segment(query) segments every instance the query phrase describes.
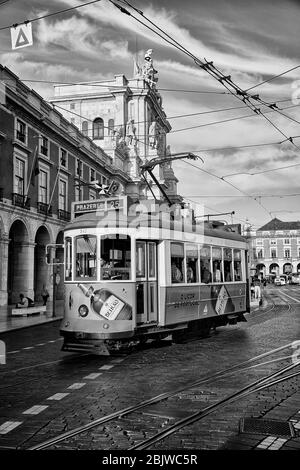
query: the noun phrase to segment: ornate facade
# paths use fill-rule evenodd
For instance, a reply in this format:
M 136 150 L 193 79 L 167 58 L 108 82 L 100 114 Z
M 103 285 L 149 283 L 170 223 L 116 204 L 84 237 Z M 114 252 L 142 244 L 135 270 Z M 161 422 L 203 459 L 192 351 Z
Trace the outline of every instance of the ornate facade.
M 283 222 L 275 218 L 263 226 L 254 233 L 245 234 L 248 238 L 249 242 L 250 268 L 258 274 L 264 277 L 268 276 L 295 273 L 300 272 L 300 222 Z
M 157 71 L 153 68 L 152 51 L 151 49 L 146 52 L 143 67 L 135 66 L 135 77 L 129 80 L 123 75 L 117 75 L 113 80 L 105 81 L 89 82 L 73 85 L 58 85 L 54 87 L 55 93 L 51 101 L 64 116 L 112 157 L 114 165 L 128 174 L 132 180 L 131 184 L 126 186 L 126 194 L 139 199 L 153 197 L 149 188 L 141 176 L 140 166 L 147 160 L 157 157 L 165 156 L 170 150 L 166 143 L 166 135 L 172 129 L 162 106 L 162 98 L 156 88 L 157 78 Z M 177 180 L 170 164 L 163 166 L 158 166 L 154 173 L 173 202 L 181 202 L 182 198 L 177 195 Z M 159 200 L 161 196 L 156 185 L 149 181 L 152 191 Z

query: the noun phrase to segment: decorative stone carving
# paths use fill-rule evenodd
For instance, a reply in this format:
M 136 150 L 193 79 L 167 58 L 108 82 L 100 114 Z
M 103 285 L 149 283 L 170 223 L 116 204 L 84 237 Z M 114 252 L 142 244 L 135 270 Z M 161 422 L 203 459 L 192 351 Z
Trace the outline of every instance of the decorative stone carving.
M 151 88 L 155 88 L 158 78 L 154 76 L 158 73 L 154 68 L 153 65 L 153 61 L 151 56 L 153 51 L 154 50 L 150 49 L 146 52 L 144 59 L 144 63 L 142 67 L 141 74 L 145 81 L 147 81 L 149 85 Z
M 158 130 L 158 126 L 156 121 L 153 121 L 150 126 L 149 129 L 149 144 L 151 148 L 156 148 L 157 146 L 157 140 Z
M 128 120 L 126 128 L 126 139 L 125 141 L 127 146 L 131 147 L 136 145 L 137 138 L 136 135 L 136 128 L 134 125 L 134 121 L 135 120 L 132 119 Z

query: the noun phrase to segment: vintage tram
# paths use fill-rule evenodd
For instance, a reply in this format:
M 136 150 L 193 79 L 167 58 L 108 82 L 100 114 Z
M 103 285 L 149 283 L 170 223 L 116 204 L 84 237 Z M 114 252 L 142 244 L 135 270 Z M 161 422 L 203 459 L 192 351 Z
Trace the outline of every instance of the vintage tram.
M 160 339 L 172 335 L 173 341 L 180 341 L 190 334 L 204 335 L 212 327 L 245 321 L 244 313 L 249 311 L 249 297 L 246 240 L 238 233 L 234 232 L 225 225 L 220 227 L 205 223 L 197 224 L 189 217 L 183 217 L 178 207 L 174 210 L 153 201 L 133 204 L 127 196 L 117 198 L 73 203 L 73 219 L 64 229 L 64 279 L 65 287 L 64 316 L 60 331 L 64 339 L 63 351 L 88 351 L 103 354 L 151 339 Z

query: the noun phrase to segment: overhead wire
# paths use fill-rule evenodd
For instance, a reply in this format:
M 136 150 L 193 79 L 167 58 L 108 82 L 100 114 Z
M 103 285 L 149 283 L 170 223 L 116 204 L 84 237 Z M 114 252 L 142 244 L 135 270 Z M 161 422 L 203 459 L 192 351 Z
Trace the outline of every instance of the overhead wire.
M 177 41 L 164 31 L 156 24 L 152 22 L 149 18 L 145 16 L 143 12 L 132 5 L 126 0 L 116 0 L 121 3 L 125 4 L 134 10 L 153 26 L 170 39 L 168 39 L 149 26 L 138 19 L 130 12 L 111 0 L 109 1 L 122 11 L 121 12 L 131 16 L 138 22 L 169 43 L 193 59 L 195 63 L 221 83 L 230 93 L 241 101 L 254 112 L 257 113 L 265 119 L 278 131 L 287 138 L 288 138 L 271 120 L 266 118 L 263 112 L 259 109 L 249 100 L 252 99 L 259 100 L 263 104 L 258 95 L 254 96 L 248 96 L 247 92 L 243 90 L 231 80 L 231 76 L 226 76 L 213 65 L 213 62 L 208 62 L 205 58 L 205 62 L 202 61 L 195 56 Z M 276 104 L 268 104 L 263 105 L 270 107 L 276 108 Z M 299 151 L 300 149 L 298 146 L 291 141 Z M 231 90 L 235 90 L 235 93 Z
M 103 0 L 92 0 L 94 1 L 87 2 L 83 4 L 72 7 L 55 12 L 47 14 L 28 20 L 24 20 L 23 22 L 19 23 L 15 23 L 11 25 L 8 26 L 0 27 L 0 31 L 8 29 L 19 26 L 19 25 L 31 23 L 42 19 L 57 15 L 63 13 L 64 13 L 81 8 L 85 6 L 97 3 Z

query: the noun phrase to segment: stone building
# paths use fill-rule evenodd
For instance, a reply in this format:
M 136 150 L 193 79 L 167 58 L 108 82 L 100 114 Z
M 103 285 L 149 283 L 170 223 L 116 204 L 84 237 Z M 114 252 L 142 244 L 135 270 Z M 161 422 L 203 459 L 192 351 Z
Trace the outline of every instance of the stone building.
M 270 275 L 290 274 L 300 272 L 300 222 L 284 222 L 275 218 L 260 228 L 254 233 L 248 234 L 250 261 L 250 266 L 253 270 L 256 269 L 257 274 L 264 277 Z
M 0 66 L 1 99 L 0 104 L 0 283 L 0 306 L 17 302 L 20 293 L 41 301 L 40 293 L 44 284 L 51 294 L 51 267 L 45 263 L 45 248 L 47 244 L 58 244 L 62 242 L 64 226 L 70 218 L 71 201 L 96 198 L 98 194 L 91 183 L 96 180 L 108 187 L 112 182 L 116 182 L 117 192 L 124 193 L 131 179 L 122 169 L 114 166 L 112 157 L 106 153 L 89 138 L 81 133 L 77 127 L 66 119 L 40 96 L 21 82 L 9 69 Z M 57 298 L 62 298 L 63 286 L 62 280 L 58 287 Z M 62 260 L 62 251 L 58 249 L 55 255 Z
M 99 198 L 99 184 L 105 192 L 109 189 L 116 194 L 126 194 L 137 200 L 156 197 L 161 198 L 158 188 L 150 179 L 141 175 L 141 165 L 149 159 L 170 154 L 170 147 L 166 145 L 166 135 L 171 128 L 162 106 L 162 99 L 156 88 L 157 73 L 154 69 L 150 50 L 146 53 L 143 67 L 137 67 L 135 77 L 129 81 L 122 74 L 109 81 L 91 82 L 73 85 L 55 85 L 55 96 L 50 104 L 23 83 L 8 68 L 0 66 L 0 279 L 0 306 L 17 302 L 20 293 L 41 301 L 40 294 L 44 284 L 52 292 L 52 267 L 45 262 L 45 245 L 63 243 L 63 228 L 70 218 L 71 201 Z M 177 195 L 177 180 L 170 163 L 155 168 L 156 176 L 173 203 L 182 203 L 182 198 Z M 57 298 L 63 298 L 63 283 L 61 278 L 57 291 Z M 55 257 L 63 262 L 63 250 L 56 248 Z
M 150 189 L 141 176 L 140 166 L 147 160 L 157 157 L 161 157 L 170 154 L 170 148 L 166 142 L 166 135 L 172 129 L 162 106 L 162 98 L 156 88 L 157 78 L 157 72 L 153 66 L 151 49 L 146 52 L 143 65 L 135 68 L 135 75 L 133 79 L 128 79 L 123 75 L 117 75 L 111 80 L 84 83 L 71 85 L 60 85 L 54 86 L 54 97 L 50 100 L 66 119 L 78 127 L 84 135 L 88 136 L 108 154 L 112 157 L 114 165 L 129 175 L 132 181 L 126 188 L 126 193 L 134 198 L 154 198 L 151 189 L 157 198 L 161 197 L 158 189 L 149 178 Z M 173 203 L 182 203 L 182 198 L 177 195 L 177 180 L 170 163 L 155 168 L 155 175 Z

